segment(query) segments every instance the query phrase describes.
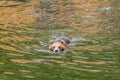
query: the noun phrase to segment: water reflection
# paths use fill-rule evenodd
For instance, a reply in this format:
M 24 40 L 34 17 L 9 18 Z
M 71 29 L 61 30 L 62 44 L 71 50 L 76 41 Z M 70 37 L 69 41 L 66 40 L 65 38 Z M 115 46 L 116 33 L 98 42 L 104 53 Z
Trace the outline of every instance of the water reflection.
M 3 72 L 3 74 L 7 74 L 12 75 L 16 73 L 11 72 Z
M 21 59 L 10 59 L 10 61 L 18 63 L 28 63 L 33 62 L 31 60 Z
M 23 56 L 25 55 L 19 54 L 9 53 L 5 53 L 8 55 L 15 56 Z
M 119 18 L 114 18 L 119 16 L 118 11 L 118 5 L 115 6 L 117 0 L 112 0 L 113 3 L 107 0 L 100 1 L 98 0 L 74 0 L 76 1 L 68 0 L 63 0 L 59 1 L 59 0 L 38 0 L 38 2 L 34 1 L 25 3 L 14 1 L 10 1 L 6 3 L 9 7 L 5 7 L 5 2 L 7 1 L 0 1 L 0 15 L 1 16 L 0 23 L 0 70 L 1 76 L 0 74 L 0 79 L 7 80 L 5 79 L 12 80 L 22 79 L 25 80 L 29 79 L 40 80 L 38 79 L 45 80 L 54 80 L 58 79 L 63 80 L 81 80 L 79 79 L 88 80 L 104 80 L 102 79 L 111 80 L 119 80 L 119 71 L 120 73 L 119 65 L 120 67 L 119 60 L 119 45 L 120 47 L 119 37 L 115 34 L 118 34 L 118 27 L 115 27 L 117 30 L 113 36 L 109 37 L 109 35 L 104 35 L 107 31 L 110 32 L 110 28 L 112 31 L 114 26 L 119 26 L 118 23 Z M 69 38 L 72 42 L 69 49 L 65 53 L 61 54 L 52 54 L 48 49 L 49 41 L 59 36 L 65 36 Z M 39 21 L 32 24 L 28 26 L 29 22 L 32 22 L 36 20 Z M 13 7 L 9 6 L 14 3 L 20 5 Z M 99 33 L 97 32 L 102 31 L 102 27 L 106 32 Z M 110 22 L 108 21 L 113 21 L 116 23 Z M 42 3 L 39 5 L 39 1 Z

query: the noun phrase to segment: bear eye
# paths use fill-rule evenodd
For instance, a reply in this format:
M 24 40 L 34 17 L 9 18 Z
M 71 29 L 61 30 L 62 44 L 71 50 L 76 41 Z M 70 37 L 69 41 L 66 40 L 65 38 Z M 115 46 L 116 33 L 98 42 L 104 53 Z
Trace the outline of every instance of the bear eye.
M 62 51 L 65 51 L 63 50 L 65 49 L 60 46 L 57 47 Z
M 61 51 L 64 51 L 64 48 L 61 48 Z

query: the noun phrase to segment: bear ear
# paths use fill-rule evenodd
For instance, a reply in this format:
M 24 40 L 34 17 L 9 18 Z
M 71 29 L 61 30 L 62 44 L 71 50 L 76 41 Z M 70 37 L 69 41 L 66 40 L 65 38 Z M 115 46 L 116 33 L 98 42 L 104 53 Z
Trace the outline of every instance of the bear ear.
M 53 44 L 54 42 L 54 40 L 52 40 L 51 39 L 50 44 Z
M 63 40 L 59 41 L 63 44 L 65 44 L 65 41 Z

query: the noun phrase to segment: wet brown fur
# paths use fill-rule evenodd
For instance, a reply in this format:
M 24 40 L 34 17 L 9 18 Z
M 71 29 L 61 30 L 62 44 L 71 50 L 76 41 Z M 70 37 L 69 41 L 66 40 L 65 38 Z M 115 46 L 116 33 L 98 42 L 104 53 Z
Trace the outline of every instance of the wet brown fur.
M 53 51 L 54 47 L 56 46 L 60 47 L 61 51 L 64 51 L 66 47 L 65 45 L 65 41 L 63 40 L 56 42 L 53 40 L 50 41 L 49 50 Z

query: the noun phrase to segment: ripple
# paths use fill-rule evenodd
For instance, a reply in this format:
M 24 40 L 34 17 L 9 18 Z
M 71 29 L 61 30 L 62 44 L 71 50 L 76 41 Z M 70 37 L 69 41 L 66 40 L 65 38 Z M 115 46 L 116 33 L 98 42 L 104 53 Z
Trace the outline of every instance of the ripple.
M 73 62 L 81 63 L 86 64 L 106 64 L 108 62 L 103 61 L 95 62 L 91 62 L 79 60 L 73 60 Z
M 75 58 L 87 59 L 89 59 L 89 57 L 85 57 L 79 56 L 72 56 Z
M 53 53 L 51 51 L 40 49 L 35 49 L 37 51 L 42 52 Z
M 10 59 L 10 61 L 18 63 L 29 63 L 33 61 L 31 60 L 19 59 Z
M 8 55 L 15 56 L 23 56 L 25 55 L 19 54 L 9 53 L 5 53 Z
M 33 62 L 40 63 L 44 63 L 44 64 L 48 62 L 44 59 L 33 59 Z
M 34 78 L 34 76 L 27 76 L 27 75 L 24 77 L 30 78 Z
M 21 36 L 23 37 L 12 35 L 14 36 L 10 36 L 9 38 L 9 36 L 1 38 L 1 41 L 4 41 L 2 42 L 7 41 L 11 41 L 11 40 L 16 42 L 17 41 L 22 41 L 31 40 L 33 38 L 26 36 Z
M 88 69 L 85 69 L 72 67 L 66 67 L 68 68 L 78 70 L 82 71 L 95 72 L 102 72 L 102 70 L 94 70 L 90 69 L 92 70 Z
M 12 75 L 16 73 L 10 72 L 3 72 L 4 74 L 8 74 Z
M 6 63 L 0 62 L 0 64 L 4 64 Z
M 18 70 L 21 72 L 30 72 L 32 71 L 26 70 Z
M 0 34 L 8 34 L 10 32 L 4 31 L 0 31 Z
M 10 46 L 4 45 L 0 45 L 0 48 L 7 50 L 11 50 L 15 51 L 17 49 L 15 48 Z

